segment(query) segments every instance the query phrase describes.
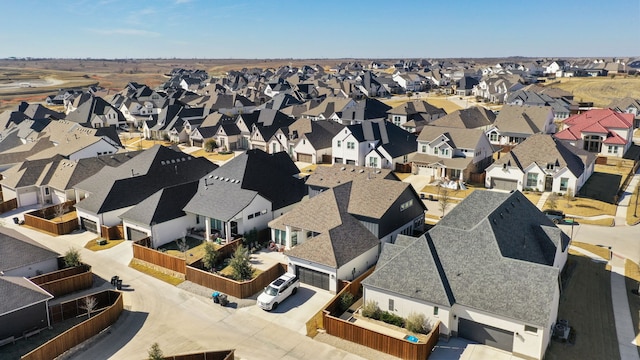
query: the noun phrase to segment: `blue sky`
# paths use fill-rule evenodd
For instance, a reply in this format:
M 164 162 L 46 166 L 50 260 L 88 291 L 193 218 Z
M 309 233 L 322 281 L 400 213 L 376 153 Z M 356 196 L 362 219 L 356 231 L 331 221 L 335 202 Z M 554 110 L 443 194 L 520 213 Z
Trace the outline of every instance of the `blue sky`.
M 154 0 L 67 0 L 57 1 L 35 0 L 5 0 L 0 5 L 3 16 L 0 25 L 0 57 L 126 58 L 317 58 L 500 57 L 517 55 L 538 57 L 625 56 L 640 56 L 640 0 L 560 0 L 516 1 L 454 0 L 355 1 L 347 0 Z

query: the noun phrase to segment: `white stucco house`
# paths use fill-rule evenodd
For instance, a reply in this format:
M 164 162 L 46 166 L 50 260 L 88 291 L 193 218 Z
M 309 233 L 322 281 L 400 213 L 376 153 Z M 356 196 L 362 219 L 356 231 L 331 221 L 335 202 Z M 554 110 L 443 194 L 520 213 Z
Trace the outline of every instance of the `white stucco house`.
M 497 147 L 510 148 L 517 145 L 533 134 L 541 133 L 546 134 L 552 134 L 556 132 L 556 128 L 554 122 L 554 115 L 553 108 L 549 106 L 513 105 L 504 105 L 497 116 L 492 127 L 486 130 L 486 134 L 491 144 Z
M 485 187 L 504 190 L 527 190 L 544 191 L 558 193 L 565 193 L 569 191 L 575 195 L 593 173 L 595 164 L 595 155 L 552 137 L 552 135 L 537 134 L 530 137 L 492 164 L 486 170 Z
M 412 313 L 421 313 L 432 322 L 440 321 L 439 333 L 444 337 L 456 336 L 507 351 L 524 358 L 542 359 L 550 342 L 553 328 L 556 323 L 560 296 L 559 278 L 566 261 L 570 239 L 558 228 L 520 192 L 508 193 L 476 191 L 460 203 L 433 228 L 419 238 L 399 236 L 393 244 L 385 244 L 374 272 L 362 282 L 364 301 L 377 304 L 380 309 L 406 318 Z M 520 234 L 517 242 L 513 237 L 514 233 Z M 522 241 L 527 250 L 523 251 Z
M 570 117 L 563 122 L 564 127 L 563 130 L 554 135 L 556 138 L 566 141 L 577 147 L 600 156 L 605 156 L 622 158 L 633 143 L 634 117 L 634 113 L 621 113 L 611 109 L 595 109 Z

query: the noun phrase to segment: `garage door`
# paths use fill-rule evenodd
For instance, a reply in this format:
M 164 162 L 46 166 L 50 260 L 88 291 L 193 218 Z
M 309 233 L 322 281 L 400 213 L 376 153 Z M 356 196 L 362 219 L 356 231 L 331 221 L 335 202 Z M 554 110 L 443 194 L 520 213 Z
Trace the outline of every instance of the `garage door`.
M 94 221 L 90 220 L 86 218 L 81 217 L 81 228 L 94 233 L 98 234 L 97 223 Z
M 127 228 L 127 238 L 132 241 L 136 241 L 149 237 L 149 235 L 145 232 L 135 229 L 128 227 Z
M 517 188 L 517 180 L 504 179 L 498 178 L 491 178 L 491 187 L 495 189 L 507 190 L 508 191 L 516 190 Z
M 192 146 L 195 147 L 203 147 L 203 140 L 199 139 L 192 139 Z
M 296 266 L 296 275 L 300 278 L 301 282 L 316 287 L 326 290 L 329 290 L 329 274 L 323 273 L 312 269 Z
M 512 352 L 514 334 L 511 332 L 469 320 L 460 318 L 458 325 L 458 336 L 470 340 L 493 347 Z
M 298 153 L 297 156 L 299 162 L 313 163 L 312 162 L 312 155 L 310 154 L 304 154 Z

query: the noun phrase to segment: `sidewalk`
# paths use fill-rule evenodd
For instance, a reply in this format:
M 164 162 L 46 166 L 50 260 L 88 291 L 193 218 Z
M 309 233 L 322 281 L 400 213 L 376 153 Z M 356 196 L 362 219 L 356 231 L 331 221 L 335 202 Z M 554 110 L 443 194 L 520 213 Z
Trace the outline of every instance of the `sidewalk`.
M 626 292 L 627 292 L 625 281 L 624 258 L 612 252 L 612 258 L 608 262 L 611 267 L 611 293 L 617 337 L 621 359 L 630 360 L 640 360 L 640 358 L 635 343 L 636 337 L 632 320 L 630 315 L 631 313 Z M 572 249 L 592 258 L 594 261 L 606 261 L 606 260 L 584 249 L 575 246 L 571 246 Z
M 632 194 L 633 194 L 640 181 L 640 167 L 638 169 L 629 183 L 627 187 L 618 202 L 618 205 L 616 213 L 616 224 L 624 226 L 626 225 L 626 217 Z M 631 205 L 635 207 L 635 204 Z
M 539 208 L 537 209 L 543 210 L 544 205 L 551 194 L 551 192 L 543 192 L 539 200 L 536 205 Z

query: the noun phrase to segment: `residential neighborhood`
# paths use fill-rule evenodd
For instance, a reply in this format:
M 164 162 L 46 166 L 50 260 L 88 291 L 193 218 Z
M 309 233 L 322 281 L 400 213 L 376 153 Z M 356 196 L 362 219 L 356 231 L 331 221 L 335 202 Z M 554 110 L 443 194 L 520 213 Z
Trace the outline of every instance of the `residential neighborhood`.
M 215 74 L 193 66 L 173 67 L 156 87 L 133 77 L 123 88 L 69 87 L 34 102 L 23 101 L 0 114 L 0 213 L 0 359 L 72 358 L 142 358 L 154 343 L 177 357 L 224 353 L 224 359 L 292 358 L 371 359 L 521 359 L 640 358 L 635 340 L 640 332 L 639 263 L 640 98 L 620 97 L 601 107 L 548 84 L 559 78 L 637 76 L 639 70 L 628 66 L 638 58 L 554 58 L 510 59 L 491 64 L 485 60 L 424 58 L 335 61 L 331 66 L 314 63 L 238 68 Z M 290 291 L 266 310 L 257 303 L 259 295 L 272 289 L 277 293 Z M 284 283 L 283 275 L 301 286 Z

